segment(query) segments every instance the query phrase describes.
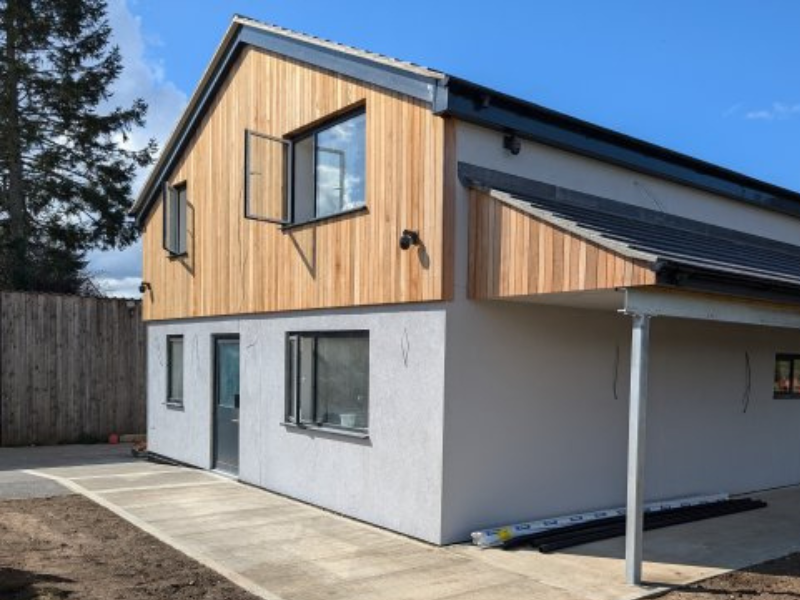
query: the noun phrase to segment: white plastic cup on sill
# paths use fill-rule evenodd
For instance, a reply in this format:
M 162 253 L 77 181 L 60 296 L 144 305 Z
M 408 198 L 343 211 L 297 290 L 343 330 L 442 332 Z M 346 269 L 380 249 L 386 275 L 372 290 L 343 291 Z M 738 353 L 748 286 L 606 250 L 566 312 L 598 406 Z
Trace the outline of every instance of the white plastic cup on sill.
M 356 426 L 358 414 L 356 413 L 343 413 L 339 415 L 340 423 L 341 427 L 351 428 L 355 428 Z

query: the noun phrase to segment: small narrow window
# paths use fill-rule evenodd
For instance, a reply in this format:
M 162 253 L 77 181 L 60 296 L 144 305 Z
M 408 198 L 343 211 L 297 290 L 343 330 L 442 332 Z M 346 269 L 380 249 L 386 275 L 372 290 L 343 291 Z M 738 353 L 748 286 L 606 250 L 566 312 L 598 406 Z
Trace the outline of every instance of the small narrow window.
M 288 335 L 287 352 L 287 398 L 286 421 L 302 425 L 366 432 L 368 426 L 369 408 L 369 334 L 365 331 L 295 333 Z
M 365 178 L 366 112 L 361 110 L 321 125 L 292 140 L 292 222 L 299 223 L 331 216 L 366 207 Z
M 800 399 L 800 354 L 778 354 L 775 361 L 774 384 L 773 392 L 776 399 Z
M 183 407 L 184 391 L 184 382 L 183 375 L 184 371 L 183 356 L 183 336 L 167 336 L 167 396 L 166 401 L 168 406 Z
M 186 183 L 175 186 L 166 186 L 164 196 L 164 247 L 170 255 L 177 256 L 186 254 L 187 250 L 187 192 Z

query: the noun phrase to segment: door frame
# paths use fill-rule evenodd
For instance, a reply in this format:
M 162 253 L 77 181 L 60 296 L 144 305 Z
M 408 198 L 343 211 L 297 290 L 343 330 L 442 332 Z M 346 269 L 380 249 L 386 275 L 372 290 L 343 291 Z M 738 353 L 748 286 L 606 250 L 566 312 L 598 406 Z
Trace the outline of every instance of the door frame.
M 237 474 L 234 474 L 218 470 L 217 465 L 217 399 L 219 378 L 218 361 L 218 341 L 223 340 L 239 341 L 241 352 L 241 337 L 239 333 L 220 333 L 211 335 L 211 359 L 212 381 L 210 398 L 211 408 L 210 465 L 211 470 L 229 477 L 233 477 L 238 479 L 238 460 L 241 454 L 239 446 L 237 452 Z M 239 383 L 241 392 L 241 353 L 240 360 Z

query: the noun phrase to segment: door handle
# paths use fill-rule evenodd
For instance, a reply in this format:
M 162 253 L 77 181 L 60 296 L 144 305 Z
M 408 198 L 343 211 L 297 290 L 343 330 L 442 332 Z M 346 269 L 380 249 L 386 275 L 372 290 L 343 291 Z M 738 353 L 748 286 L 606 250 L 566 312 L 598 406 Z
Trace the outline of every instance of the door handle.
M 234 423 L 239 423 L 239 419 L 232 419 L 231 422 Z
M 240 405 L 240 395 L 238 394 L 234 394 L 234 407 L 238 409 Z

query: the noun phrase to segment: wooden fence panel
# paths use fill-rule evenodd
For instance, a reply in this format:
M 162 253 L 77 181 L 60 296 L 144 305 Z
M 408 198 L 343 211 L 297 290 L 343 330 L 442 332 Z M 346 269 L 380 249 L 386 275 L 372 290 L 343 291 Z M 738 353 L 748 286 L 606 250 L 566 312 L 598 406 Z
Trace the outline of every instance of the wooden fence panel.
M 146 428 L 145 379 L 145 334 L 139 301 L 30 293 L 0 292 L 0 446 L 64 443 L 106 439 L 110 433 L 144 433 Z

